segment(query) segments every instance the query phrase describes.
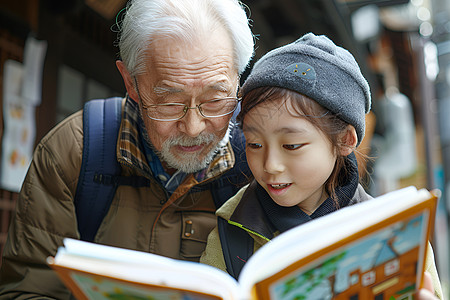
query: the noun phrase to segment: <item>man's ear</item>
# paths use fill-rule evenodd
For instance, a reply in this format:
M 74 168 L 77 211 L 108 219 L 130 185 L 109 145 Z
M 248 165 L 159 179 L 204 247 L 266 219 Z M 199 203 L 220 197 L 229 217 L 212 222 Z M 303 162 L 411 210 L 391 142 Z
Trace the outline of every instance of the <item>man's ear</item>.
M 134 81 L 132 77 L 125 66 L 125 64 L 120 60 L 116 60 L 116 65 L 122 77 L 128 94 L 133 100 L 138 101 L 139 98 L 135 88 Z
M 345 131 L 341 134 L 340 139 L 340 145 L 341 143 L 340 151 L 340 155 L 345 156 L 346 156 L 353 152 L 357 144 L 358 140 L 357 134 L 355 129 L 352 125 L 348 125 Z

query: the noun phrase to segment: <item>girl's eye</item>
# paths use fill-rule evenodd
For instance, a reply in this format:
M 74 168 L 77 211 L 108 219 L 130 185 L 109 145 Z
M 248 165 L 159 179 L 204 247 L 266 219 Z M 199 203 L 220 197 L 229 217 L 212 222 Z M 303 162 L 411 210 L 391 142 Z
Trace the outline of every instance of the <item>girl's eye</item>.
M 247 146 L 248 148 L 257 149 L 262 147 L 262 145 L 258 143 L 247 143 Z
M 305 144 L 287 144 L 283 145 L 283 149 L 284 148 L 288 150 L 296 150 L 302 147 Z

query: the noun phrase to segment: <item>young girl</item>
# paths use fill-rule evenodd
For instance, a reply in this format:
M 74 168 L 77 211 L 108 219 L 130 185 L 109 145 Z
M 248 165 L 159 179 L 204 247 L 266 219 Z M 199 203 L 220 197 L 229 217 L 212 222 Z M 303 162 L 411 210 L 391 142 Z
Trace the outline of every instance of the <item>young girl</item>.
M 352 55 L 346 50 L 337 46 L 325 36 L 319 36 L 309 33 L 295 42 L 267 53 L 256 63 L 242 88 L 242 108 L 238 117 L 246 139 L 246 157 L 255 180 L 242 189 L 218 210 L 219 226 L 211 232 L 201 261 L 227 271 L 236 278 L 245 262 L 251 254 L 275 236 L 294 227 L 342 208 L 371 198 L 360 185 L 356 159 L 353 152 L 363 139 L 365 126 L 365 114 L 369 112 L 371 104 L 369 87 Z M 432 260 L 431 267 L 432 274 L 437 274 Z

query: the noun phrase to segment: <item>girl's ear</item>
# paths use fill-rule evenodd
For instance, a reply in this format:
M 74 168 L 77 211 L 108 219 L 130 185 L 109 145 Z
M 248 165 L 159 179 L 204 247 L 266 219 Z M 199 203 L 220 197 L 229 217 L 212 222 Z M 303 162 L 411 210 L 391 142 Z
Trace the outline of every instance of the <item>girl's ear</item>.
M 352 125 L 348 125 L 345 131 L 341 134 L 340 139 L 340 145 L 341 143 L 340 151 L 340 155 L 345 156 L 346 156 L 352 153 L 355 148 L 357 144 L 358 139 L 357 134 L 355 129 Z
M 133 100 L 138 101 L 139 98 L 135 88 L 133 79 L 130 74 L 126 68 L 124 63 L 122 61 L 118 60 L 117 59 L 116 64 L 116 65 L 122 77 L 128 94 Z

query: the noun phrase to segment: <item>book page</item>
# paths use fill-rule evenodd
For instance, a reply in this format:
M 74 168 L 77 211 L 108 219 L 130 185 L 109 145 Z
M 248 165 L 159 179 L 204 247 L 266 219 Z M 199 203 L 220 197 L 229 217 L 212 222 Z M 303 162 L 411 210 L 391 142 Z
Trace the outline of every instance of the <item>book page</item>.
M 409 299 L 416 290 L 417 280 L 416 272 L 422 272 L 421 267 L 423 263 L 421 254 L 423 243 L 426 238 L 427 231 L 428 212 L 424 211 L 420 214 L 416 214 L 406 219 L 401 220 L 389 226 L 366 235 L 361 238 L 333 250 L 318 259 L 312 259 L 301 267 L 294 270 L 294 265 L 291 273 L 285 275 L 271 283 L 268 293 L 268 298 L 281 300 L 296 297 L 303 297 L 310 300 L 318 299 L 349 299 L 356 294 L 365 299 L 374 299 L 381 294 L 386 300 L 393 296 L 397 299 Z
M 177 260 L 149 253 L 124 249 L 89 243 L 77 240 L 65 239 L 65 248 L 60 248 L 54 260 L 50 260 L 51 265 L 56 265 L 68 269 L 70 279 L 83 289 L 85 293 L 90 294 L 92 299 L 111 299 L 100 296 L 119 291 L 128 295 L 133 291 L 133 295 L 149 295 L 149 287 L 144 285 L 153 285 L 152 296 L 155 299 L 178 299 L 175 295 L 182 295 L 184 299 L 189 299 L 187 291 L 194 291 L 204 294 L 200 299 L 212 299 L 206 295 L 213 295 L 222 299 L 237 299 L 237 282 L 230 276 L 224 272 L 210 266 L 192 262 Z M 141 288 L 134 286 L 133 282 L 141 284 Z M 178 290 L 164 289 L 164 287 L 171 287 Z M 91 274 L 99 274 L 104 277 L 94 276 Z M 200 298 L 198 294 L 194 299 Z M 173 296 L 166 298 L 169 294 Z

